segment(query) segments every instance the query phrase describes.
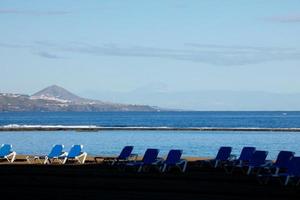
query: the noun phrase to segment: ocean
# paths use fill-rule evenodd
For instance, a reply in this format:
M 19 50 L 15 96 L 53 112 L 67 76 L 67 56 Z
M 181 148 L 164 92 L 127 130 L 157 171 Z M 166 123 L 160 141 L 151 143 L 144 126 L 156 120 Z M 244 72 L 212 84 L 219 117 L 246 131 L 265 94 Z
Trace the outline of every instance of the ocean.
M 254 146 L 258 149 L 269 151 L 268 159 L 274 159 L 280 150 L 290 150 L 300 154 L 300 132 L 287 132 L 235 131 L 137 131 L 119 130 L 121 131 L 109 131 L 87 132 L 66 131 L 38 132 L 40 131 L 17 132 L 0 132 L 0 143 L 8 143 L 13 144 L 15 151 L 20 154 L 35 154 L 40 155 L 47 154 L 53 144 L 64 144 L 67 150 L 74 144 L 83 144 L 86 152 L 91 155 L 117 155 L 124 145 L 135 145 L 134 151 L 140 155 L 143 154 L 146 148 L 159 148 L 161 156 L 167 155 L 168 150 L 173 148 L 182 149 L 185 156 L 192 156 L 211 157 L 215 156 L 217 151 L 220 146 L 233 146 L 233 153 L 238 155 L 243 146 Z M 0 113 L 0 126 L 15 125 L 35 125 L 90 126 L 117 127 L 217 127 L 237 128 L 239 127 L 248 128 L 300 128 L 300 112 L 287 112 L 277 111 L 275 112 L 149 112 L 131 112 L 77 113 L 72 112 L 68 113 L 51 112 L 35 113 Z

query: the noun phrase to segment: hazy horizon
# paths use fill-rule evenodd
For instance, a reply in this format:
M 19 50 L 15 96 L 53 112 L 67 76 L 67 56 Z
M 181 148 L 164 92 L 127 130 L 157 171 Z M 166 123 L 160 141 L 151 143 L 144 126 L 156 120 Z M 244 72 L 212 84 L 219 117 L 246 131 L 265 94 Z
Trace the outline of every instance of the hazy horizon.
M 242 2 L 237 0 L 225 1 L 199 1 L 193 0 L 184 2 L 179 0 L 147 1 L 130 0 L 126 1 L 117 0 L 107 1 L 82 1 L 58 0 L 42 2 L 30 0 L 26 1 L 4 0 L 0 3 L 1 36 L 0 41 L 0 92 L 7 92 L 32 94 L 50 85 L 56 84 L 65 88 L 78 95 L 90 98 L 122 103 L 143 104 L 171 108 L 193 110 L 300 110 L 300 66 L 300 2 L 295 0 L 280 1 L 276 0 Z

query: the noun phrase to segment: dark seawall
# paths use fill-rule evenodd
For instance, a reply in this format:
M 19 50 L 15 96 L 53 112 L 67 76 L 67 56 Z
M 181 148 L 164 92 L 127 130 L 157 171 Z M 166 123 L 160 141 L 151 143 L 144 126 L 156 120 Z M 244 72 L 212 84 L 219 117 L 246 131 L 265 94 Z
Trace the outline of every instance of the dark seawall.
M 244 128 L 233 127 L 231 128 L 223 127 L 109 127 L 87 126 L 16 126 L 18 127 L 10 126 L 2 126 L 1 128 L 0 126 L 0 131 L 4 132 L 5 131 L 80 131 L 84 132 L 105 131 L 250 131 L 248 132 L 253 131 L 276 132 L 300 132 L 300 128 Z

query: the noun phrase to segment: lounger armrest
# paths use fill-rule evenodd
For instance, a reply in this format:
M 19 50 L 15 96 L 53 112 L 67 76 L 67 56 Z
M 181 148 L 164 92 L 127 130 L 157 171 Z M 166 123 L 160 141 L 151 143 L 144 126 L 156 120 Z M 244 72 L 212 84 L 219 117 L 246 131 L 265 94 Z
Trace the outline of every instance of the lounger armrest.
M 131 155 L 127 158 L 130 160 L 137 160 L 138 156 L 138 154 L 129 154 Z
M 133 161 L 126 163 L 126 166 L 133 166 L 131 167 L 135 166 L 139 166 L 143 165 L 143 162 L 141 161 Z
M 180 159 L 180 160 L 177 165 L 179 165 L 189 162 L 185 159 Z
M 8 157 L 13 155 L 17 153 L 15 151 L 11 151 L 10 153 L 5 156 Z
M 68 152 L 62 152 L 62 154 L 58 157 L 66 157 L 68 154 Z
M 80 152 L 80 155 L 76 156 L 79 157 L 86 156 L 88 154 L 85 152 Z
M 180 162 L 189 162 L 185 159 L 180 159 Z
M 266 160 L 264 164 L 263 163 L 262 167 L 271 167 L 273 163 L 272 160 Z
M 158 157 L 154 163 L 152 163 L 157 165 L 158 164 L 162 164 L 164 161 L 164 159 L 160 157 Z
M 237 155 L 235 154 L 231 154 L 228 159 L 229 161 L 233 161 L 237 159 Z

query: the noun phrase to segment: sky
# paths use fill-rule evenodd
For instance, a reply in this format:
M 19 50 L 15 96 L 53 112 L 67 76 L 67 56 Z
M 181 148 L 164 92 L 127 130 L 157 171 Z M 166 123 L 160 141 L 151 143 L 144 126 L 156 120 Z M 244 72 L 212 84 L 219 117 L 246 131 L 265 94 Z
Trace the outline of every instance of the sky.
M 145 104 L 176 108 L 202 110 L 256 110 L 260 109 L 273 110 L 300 110 L 300 94 L 300 0 L 253 0 L 249 1 L 231 0 L 159 0 L 155 1 L 137 0 L 112 0 L 108 1 L 90 0 L 53 0 L 49 1 L 27 0 L 0 0 L 0 92 L 8 92 L 32 94 L 43 88 L 54 84 L 59 85 L 81 96 L 115 102 Z

